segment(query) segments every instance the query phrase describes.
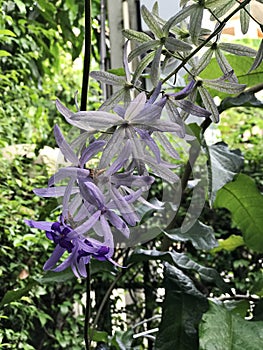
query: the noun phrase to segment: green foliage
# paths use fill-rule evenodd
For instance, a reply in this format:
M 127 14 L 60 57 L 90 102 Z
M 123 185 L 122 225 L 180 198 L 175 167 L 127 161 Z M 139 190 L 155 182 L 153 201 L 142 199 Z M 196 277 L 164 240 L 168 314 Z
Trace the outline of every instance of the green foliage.
M 178 92 L 179 88 L 173 84 L 179 70 L 189 63 L 190 78 L 195 80 L 196 88 L 184 102 L 195 102 L 209 109 L 212 114 L 211 120 L 217 121 L 225 142 L 208 146 L 203 143 L 203 125 L 192 124 L 192 130 L 198 130 L 197 139 L 206 152 L 210 185 L 204 210 L 195 223 L 185 231 L 180 226 L 194 196 L 195 186 L 190 175 L 186 180 L 184 169 L 178 171 L 187 183 L 173 225 L 136 251 L 116 249 L 116 260 L 123 261 L 126 268 L 120 272 L 110 263 L 91 262 L 92 287 L 95 295 L 92 305 L 91 315 L 93 321 L 108 289 L 113 282 L 118 294 L 106 301 L 96 330 L 89 330 L 98 349 L 122 350 L 131 349 L 181 350 L 247 349 L 256 350 L 262 348 L 263 295 L 262 256 L 255 252 L 263 252 L 262 238 L 263 214 L 262 197 L 255 184 L 262 189 L 262 103 L 255 94 L 255 84 L 260 89 L 262 78 L 262 43 L 250 41 L 232 44 L 220 42 L 220 33 L 214 34 L 215 44 L 204 42 L 211 32 L 200 27 L 205 7 L 219 17 L 236 6 L 236 1 L 218 0 L 190 1 L 182 0 L 183 9 L 167 22 L 160 18 L 157 1 L 152 12 L 143 7 L 142 14 L 153 35 L 129 30 L 124 31 L 125 37 L 138 42 L 138 47 L 130 53 L 129 60 L 140 60 L 130 80 L 125 81 L 123 68 L 93 74 L 99 81 L 121 87 L 103 105 L 110 110 L 115 103 L 129 98 L 131 88 L 141 91 L 146 87 L 140 83 L 143 75 L 156 84 L 160 76 L 172 92 Z M 84 342 L 82 338 L 84 321 L 82 296 L 85 290 L 84 281 L 76 281 L 71 271 L 43 273 L 42 267 L 54 248 L 48 242 L 43 232 L 31 230 L 22 222 L 26 216 L 41 220 L 57 220 L 58 202 L 52 200 L 45 202 L 32 194 L 34 187 L 45 187 L 49 170 L 42 164 L 37 164 L 36 157 L 45 144 L 54 147 L 55 143 L 52 133 L 53 124 L 60 122 L 53 102 L 58 97 L 69 105 L 74 105 L 74 92 L 80 89 L 82 71 L 82 49 L 84 37 L 84 1 L 0 0 L 0 70 L 1 115 L 0 128 L 2 153 L 0 157 L 0 188 L 1 192 L 0 215 L 1 237 L 0 348 L 17 349 L 84 349 Z M 98 36 L 100 29 L 99 17 L 93 20 L 92 54 L 94 66 L 99 57 Z M 99 85 L 90 80 L 89 109 L 99 108 L 100 92 Z M 159 178 L 149 196 L 161 198 L 163 187 Z M 246 11 L 241 10 L 241 30 L 246 33 L 249 18 Z M 205 48 L 205 53 L 197 63 L 188 56 L 191 52 Z M 158 217 L 149 212 L 144 217 L 145 222 L 158 223 Z M 100 0 L 92 1 L 93 15 L 98 15 Z M 194 161 L 196 174 L 202 173 L 203 162 Z M 176 121 L 182 123 L 189 116 L 183 111 L 183 119 L 174 112 Z M 120 307 L 122 291 L 130 302 Z M 218 95 L 222 100 L 219 108 L 212 99 Z M 11 149 L 11 155 L 6 153 L 6 146 L 19 146 Z M 242 169 L 256 181 L 243 174 L 236 176 Z M 235 300 L 235 294 L 242 294 L 241 301 Z M 246 83 L 252 90 L 242 92 L 244 87 Z M 252 307 L 247 300 L 251 294 L 259 298 L 250 298 Z M 224 302 L 217 301 L 218 297 L 230 299 Z M 184 22 L 186 18 L 190 21 L 189 29 Z M 188 151 L 182 158 L 188 161 Z M 199 146 L 190 150 L 199 152 Z M 64 124 L 64 129 L 68 132 L 69 126 Z M 160 296 L 163 287 L 165 296 Z M 215 201 L 214 208 L 208 206 Z M 170 191 L 177 194 L 172 186 Z M 236 73 L 230 74 L 232 67 Z M 184 107 L 181 100 L 178 105 Z
M 225 185 L 222 189 L 218 191 L 215 203 L 215 207 L 225 207 L 231 212 L 234 223 L 239 227 L 243 234 L 244 240 L 248 247 L 258 252 L 263 252 L 263 197 L 259 192 L 253 180 L 246 175 L 241 174 L 236 177 L 234 181 Z
M 205 350 L 230 349 L 237 350 L 241 348 L 241 347 L 250 350 L 260 350 L 263 345 L 262 330 L 263 322 L 258 322 L 246 321 L 237 314 L 237 311 L 229 309 L 227 303 L 217 304 L 210 302 L 210 307 L 208 312 L 204 316 L 200 326 L 200 349 Z
M 160 324 L 160 330 L 157 337 L 155 347 L 156 350 L 168 350 L 172 349 L 191 350 L 199 349 L 198 330 L 197 332 L 198 326 L 203 314 L 208 308 L 208 302 L 204 295 L 196 288 L 191 279 L 180 270 L 166 263 L 165 274 L 165 287 L 166 293 L 163 307 L 162 320 Z

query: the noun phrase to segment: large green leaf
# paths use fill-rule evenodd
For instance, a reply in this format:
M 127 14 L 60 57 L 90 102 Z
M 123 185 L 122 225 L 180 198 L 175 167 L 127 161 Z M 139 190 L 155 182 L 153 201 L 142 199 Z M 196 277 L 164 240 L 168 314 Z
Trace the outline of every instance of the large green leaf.
M 208 168 L 209 174 L 209 188 L 210 202 L 213 203 L 215 199 L 217 191 L 221 188 L 227 183 L 231 181 L 236 174 L 240 172 L 244 162 L 244 159 L 239 150 L 229 150 L 228 145 L 223 142 L 220 142 L 215 144 L 208 147 L 209 159 L 209 164 Z
M 198 326 L 203 314 L 208 309 L 208 303 L 206 297 L 200 292 L 196 288 L 190 278 L 185 275 L 182 271 L 166 263 L 165 274 L 165 287 L 166 293 L 163 308 L 162 318 L 156 340 L 155 350 L 169 350 L 173 349 L 180 350 L 196 350 L 199 348 L 198 343 Z
M 236 315 L 230 311 L 222 304 L 216 304 L 211 302 L 209 311 L 204 315 L 200 327 L 200 350 L 238 350 L 242 349 L 247 350 L 261 350 L 263 347 L 263 333 L 262 335 L 263 322 L 255 322 L 247 321 Z
M 165 252 L 161 252 L 156 250 L 149 250 L 137 249 L 131 256 L 129 262 L 135 262 L 135 263 L 152 260 L 159 260 L 164 261 L 181 269 L 185 271 L 190 270 L 197 271 L 201 278 L 209 283 L 214 284 L 224 292 L 230 292 L 230 288 L 223 280 L 219 274 L 215 269 L 205 267 L 197 263 L 191 259 L 184 253 L 178 253 L 174 251 Z
M 250 248 L 259 252 L 263 252 L 263 197 L 258 190 L 253 180 L 248 176 L 240 173 L 233 182 L 226 184 L 223 188 L 218 191 L 215 203 L 215 207 L 223 207 L 227 209 L 231 212 L 233 221 L 240 229 L 242 231 L 245 243 Z
M 217 246 L 217 241 L 216 241 L 212 227 L 208 226 L 204 224 L 199 221 L 196 221 L 194 225 L 186 232 L 182 232 L 181 228 L 175 229 L 170 230 L 164 233 L 168 238 L 174 241 L 188 241 L 190 240 L 195 248 L 198 249 L 208 250 L 213 248 Z

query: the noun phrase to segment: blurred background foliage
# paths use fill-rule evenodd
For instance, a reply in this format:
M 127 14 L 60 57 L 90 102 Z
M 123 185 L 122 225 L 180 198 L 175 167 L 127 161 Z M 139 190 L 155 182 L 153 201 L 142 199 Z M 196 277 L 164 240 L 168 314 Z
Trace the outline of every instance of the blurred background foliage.
M 41 230 L 33 232 L 23 223 L 24 217 L 39 220 L 57 220 L 57 202 L 40 199 L 33 194 L 33 188 L 46 186 L 49 170 L 39 155 L 44 146 L 55 147 L 52 129 L 57 122 L 68 132 L 69 128 L 55 110 L 54 100 L 59 97 L 67 106 L 74 106 L 74 92 L 80 90 L 82 67 L 83 25 L 83 1 L 60 0 L 56 1 L 9 0 L 0 2 L 0 96 L 0 145 L 2 149 L 0 156 L 0 190 L 1 194 L 0 209 L 0 235 L 1 239 L 0 254 L 0 301 L 7 292 L 17 293 L 11 295 L 12 302 L 2 302 L 0 312 L 0 349 L 68 349 L 83 350 L 83 303 L 84 281 L 76 281 L 68 271 L 59 280 L 59 275 L 43 277 L 42 266 L 53 249 Z M 120 294 L 115 293 L 106 304 L 97 328 L 105 333 L 96 332 L 94 338 L 98 343 L 98 349 L 108 349 L 99 344 L 109 343 L 112 349 L 123 349 L 120 344 L 129 344 L 131 337 L 126 324 L 136 328 L 136 332 L 145 331 L 145 324 L 137 324 L 142 319 L 152 319 L 148 324 L 149 329 L 156 326 L 161 310 L 162 265 L 156 261 L 150 262 L 145 261 L 132 268 L 118 280 L 116 287 L 126 290 L 126 303 L 122 304 Z M 254 253 L 244 246 L 239 230 L 233 225 L 229 212 L 224 209 L 210 210 L 207 202 L 202 215 L 202 222 L 213 227 L 221 248 L 208 252 L 198 251 L 189 243 L 174 244 L 174 249 L 179 252 L 188 252 L 201 264 L 207 267 L 214 267 L 235 289 L 237 294 L 250 293 L 263 296 L 262 255 Z M 262 190 L 262 153 L 263 109 L 251 107 L 237 107 L 223 111 L 218 129 L 224 141 L 233 149 L 239 148 L 245 157 L 244 172 L 254 178 L 258 186 Z M 95 317 L 106 290 L 118 274 L 116 270 L 106 264 L 102 268 L 95 261 L 92 265 L 92 285 L 95 302 L 91 316 Z M 93 1 L 93 67 L 98 68 L 99 54 L 99 1 Z M 100 89 L 98 84 L 92 79 L 89 93 L 88 108 L 95 109 L 99 103 Z M 207 295 L 221 295 L 216 287 L 196 279 L 195 272 L 189 272 L 199 289 Z M 144 245 L 146 249 L 160 248 L 161 243 L 159 238 Z M 144 349 L 141 337 L 133 341 L 132 349 Z M 254 318 L 262 321 L 262 304 L 258 304 Z M 118 327 L 119 332 L 111 336 L 112 326 Z M 158 196 L 158 181 L 153 193 Z M 149 338 L 147 348 L 152 349 L 152 342 Z M 184 204 L 186 209 L 190 201 L 187 197 Z M 121 316 L 121 311 L 125 311 L 126 319 Z M 123 251 L 117 251 L 117 255 L 122 255 Z M 247 302 L 244 309 L 249 310 Z

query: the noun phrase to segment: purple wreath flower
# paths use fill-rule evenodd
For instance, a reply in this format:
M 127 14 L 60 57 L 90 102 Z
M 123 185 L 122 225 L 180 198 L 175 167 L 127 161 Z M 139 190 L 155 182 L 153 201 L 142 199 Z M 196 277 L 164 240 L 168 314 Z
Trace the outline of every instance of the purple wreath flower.
M 50 270 L 57 272 L 59 272 L 71 266 L 71 268 L 76 277 L 87 277 L 85 265 L 89 263 L 92 257 L 100 261 L 109 261 L 115 265 L 120 266 L 112 260 L 113 252 L 114 254 L 112 236 L 107 234 L 107 238 L 103 243 L 92 238 L 88 238 L 78 232 L 65 222 L 61 215 L 60 221 L 54 222 L 27 220 L 24 221 L 28 226 L 46 231 L 46 236 L 56 244 L 55 248 L 52 254 L 45 264 L 43 268 L 45 271 Z M 67 251 L 68 257 L 61 263 L 57 265 L 60 259 Z M 110 230 L 110 228 L 104 220 L 102 220 L 107 229 Z

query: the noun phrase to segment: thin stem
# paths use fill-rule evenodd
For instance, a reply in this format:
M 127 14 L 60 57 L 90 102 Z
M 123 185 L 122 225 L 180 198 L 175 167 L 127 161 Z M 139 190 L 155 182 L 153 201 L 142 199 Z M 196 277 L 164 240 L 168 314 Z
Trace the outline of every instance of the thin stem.
M 99 319 L 106 303 L 110 296 L 117 283 L 131 266 L 133 266 L 133 264 L 131 264 L 125 268 L 119 273 L 106 292 L 102 301 L 99 308 L 93 323 L 93 327 L 91 331 L 91 341 L 92 341 L 94 333 L 95 330 Z
M 85 30 L 84 59 L 83 74 L 82 83 L 81 100 L 81 104 L 80 109 L 84 112 L 87 108 L 87 100 L 89 81 L 90 68 L 91 48 L 91 0 L 85 0 Z
M 87 101 L 89 82 L 90 67 L 91 47 L 91 0 L 85 0 L 84 8 L 85 22 L 85 37 L 84 50 L 83 73 L 82 82 L 81 97 L 81 101 L 80 110 L 85 111 L 87 108 Z M 90 278 L 90 267 L 88 263 L 86 266 L 87 275 L 86 280 L 86 300 L 85 311 L 84 332 L 84 336 L 85 346 L 86 350 L 90 350 L 89 328 L 90 316 L 90 311 L 91 299 L 90 295 L 91 291 Z
M 163 83 L 170 79 L 170 78 L 178 73 L 180 69 L 184 67 L 188 61 L 198 53 L 207 43 L 221 32 L 227 23 L 238 11 L 246 6 L 252 0 L 245 0 L 223 20 L 222 21 L 215 30 L 209 37 L 186 57 L 168 76 L 163 79 Z
M 86 294 L 85 313 L 84 332 L 84 338 L 86 350 L 90 350 L 90 345 L 89 330 L 90 312 L 91 299 L 90 294 L 91 290 L 90 279 L 90 267 L 88 263 L 86 266 L 87 275 L 86 280 Z

